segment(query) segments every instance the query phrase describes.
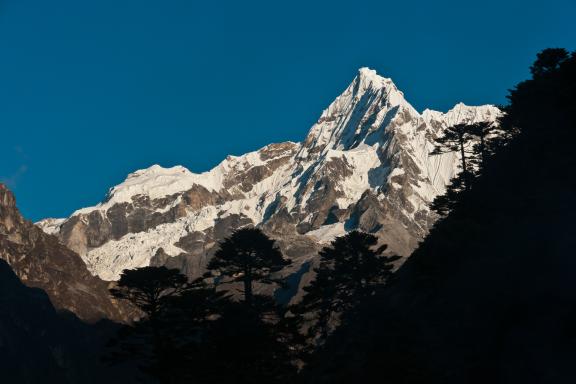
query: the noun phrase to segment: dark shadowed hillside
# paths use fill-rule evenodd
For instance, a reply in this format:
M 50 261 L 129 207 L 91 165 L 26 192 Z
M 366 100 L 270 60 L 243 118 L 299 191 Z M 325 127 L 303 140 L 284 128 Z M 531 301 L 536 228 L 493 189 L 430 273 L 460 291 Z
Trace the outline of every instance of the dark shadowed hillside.
M 114 333 L 117 326 L 107 322 L 91 325 L 87 325 L 70 313 L 56 311 L 47 294 L 39 288 L 30 288 L 23 285 L 6 262 L 0 259 L 0 347 L 0 382 L 5 383 L 77 383 L 130 382 L 123 367 L 109 367 L 99 361 L 106 342 Z
M 318 354 L 304 375 L 309 382 L 320 383 L 374 382 L 368 378 L 377 377 L 379 382 L 398 383 L 575 383 L 576 379 L 576 237 L 574 222 L 576 214 L 576 195 L 574 143 L 576 136 L 576 56 L 563 50 L 547 50 L 540 54 L 532 69 L 533 77 L 510 91 L 510 103 L 501 124 L 509 130 L 517 128 L 521 131 L 513 142 L 496 154 L 468 193 L 461 193 L 448 217 L 438 222 L 427 238 L 397 274 L 395 280 L 365 305 L 350 325 L 336 333 L 325 349 Z

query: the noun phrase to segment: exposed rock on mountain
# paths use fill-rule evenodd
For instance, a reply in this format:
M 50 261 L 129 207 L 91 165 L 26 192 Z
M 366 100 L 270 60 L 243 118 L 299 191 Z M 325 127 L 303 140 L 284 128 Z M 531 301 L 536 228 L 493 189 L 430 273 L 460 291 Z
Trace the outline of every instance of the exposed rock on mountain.
M 110 297 L 108 290 L 109 283 L 105 282 L 94 276 L 89 272 L 79 255 L 60 243 L 56 237 L 45 233 L 36 226 L 23 218 L 17 209 L 14 196 L 4 185 L 0 183 L 0 258 L 6 261 L 26 286 L 40 288 L 46 291 L 52 303 L 56 308 L 70 311 L 87 321 L 94 321 L 104 318 L 120 320 L 126 318 L 126 314 L 121 304 L 114 302 Z
M 183 167 L 163 168 L 157 165 L 133 173 L 121 184 L 112 188 L 106 200 L 96 206 L 79 210 L 65 220 L 42 221 L 38 224 L 47 232 L 57 234 L 63 243 L 80 254 L 91 272 L 106 280 L 116 280 L 123 269 L 155 264 L 164 264 L 179 267 L 192 277 L 201 274 L 218 241 L 235 229 L 247 225 L 257 225 L 278 240 L 285 254 L 293 259 L 293 271 L 297 270 L 315 255 L 320 245 L 354 228 L 377 234 L 388 245 L 391 252 L 406 256 L 410 254 L 436 219 L 427 207 L 435 196 L 444 192 L 448 182 L 458 171 L 458 155 L 453 153 L 430 157 L 433 138 L 441 134 L 445 126 L 464 121 L 495 121 L 500 111 L 494 106 L 471 107 L 459 104 L 447 113 L 427 110 L 421 115 L 408 103 L 392 81 L 367 68 L 362 68 L 351 84 L 322 114 L 302 143 L 287 142 L 269 145 L 259 150 L 238 157 L 230 156 L 212 170 L 201 174 L 194 174 Z

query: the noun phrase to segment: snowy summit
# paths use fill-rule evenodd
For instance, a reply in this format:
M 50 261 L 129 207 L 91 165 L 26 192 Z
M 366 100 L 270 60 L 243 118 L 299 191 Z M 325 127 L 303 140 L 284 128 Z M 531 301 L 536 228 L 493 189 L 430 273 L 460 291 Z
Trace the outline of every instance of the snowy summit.
M 460 122 L 495 121 L 501 112 L 492 105 L 476 107 L 460 103 L 446 113 L 426 109 L 421 115 L 414 109 L 391 79 L 380 76 L 372 69 L 361 67 L 350 85 L 323 111 L 303 142 L 273 144 L 241 156 L 229 156 L 211 171 L 196 174 L 181 166 L 166 168 L 156 165 L 130 174 L 123 183 L 110 189 L 107 200 L 93 207 L 80 209 L 67 219 L 42 221 L 38 224 L 47 232 L 57 234 L 63 242 L 80 254 L 91 272 L 107 280 L 116 280 L 123 269 L 155 264 L 177 265 L 191 276 L 199 276 L 219 240 L 235 229 L 247 225 L 260 226 L 278 240 L 285 254 L 293 257 L 295 269 L 315 256 L 314 244 L 321 244 L 352 229 L 376 233 L 397 254 L 408 255 L 427 232 L 434 219 L 428 207 L 433 198 L 445 191 L 446 185 L 458 171 L 459 156 L 454 153 L 430 156 L 433 146 L 432 139 L 449 126 Z

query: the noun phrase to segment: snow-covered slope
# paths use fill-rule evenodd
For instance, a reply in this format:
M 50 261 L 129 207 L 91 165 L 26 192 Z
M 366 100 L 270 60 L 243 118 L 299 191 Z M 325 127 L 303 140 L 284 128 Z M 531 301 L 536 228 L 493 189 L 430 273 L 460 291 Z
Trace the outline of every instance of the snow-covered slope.
M 458 122 L 495 121 L 500 111 L 494 106 L 471 107 L 459 104 L 446 113 L 428 110 L 420 114 L 408 103 L 392 81 L 367 68 L 361 68 L 353 81 L 322 114 L 302 143 L 287 142 L 269 145 L 257 151 L 240 156 L 230 156 L 212 170 L 197 175 L 183 167 L 163 168 L 157 165 L 130 174 L 124 182 L 112 188 L 106 200 L 96 206 L 78 210 L 71 217 L 61 221 L 48 220 L 37 223 L 49 233 L 57 233 L 62 241 L 81 255 L 92 273 L 109 280 L 117 279 L 123 269 L 155 264 L 163 264 L 179 267 L 192 276 L 200 274 L 218 241 L 235 229 L 247 225 L 258 225 L 279 241 L 284 252 L 295 261 L 294 268 L 313 257 L 320 244 L 353 228 L 376 233 L 397 253 L 408 256 L 435 220 L 427 207 L 434 197 L 444 192 L 448 181 L 459 171 L 457 154 L 429 155 L 433 148 L 432 140 L 448 126 Z

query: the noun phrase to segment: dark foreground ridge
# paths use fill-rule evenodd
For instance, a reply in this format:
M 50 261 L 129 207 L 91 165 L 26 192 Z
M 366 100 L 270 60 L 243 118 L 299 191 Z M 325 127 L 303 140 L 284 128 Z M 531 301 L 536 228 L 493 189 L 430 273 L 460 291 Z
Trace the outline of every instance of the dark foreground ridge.
M 397 275 L 395 281 L 364 305 L 358 316 L 336 334 L 305 372 L 306 382 L 315 383 L 370 382 L 369 378 L 376 377 L 380 383 L 576 383 L 576 267 L 574 225 L 576 210 L 576 184 L 573 175 L 576 163 L 572 148 L 576 138 L 576 55 L 556 49 L 543 51 L 532 68 L 533 78 L 518 85 L 510 94 L 503 125 L 509 129 L 518 128 L 521 132 L 514 141 L 495 156 L 469 192 L 461 193 L 458 200 L 452 202 L 452 213 L 439 222 Z
M 0 260 L 0 378 L 2 383 L 101 383 L 114 377 L 125 383 L 130 383 L 124 367 L 111 367 L 101 363 L 100 356 L 105 349 L 106 341 L 115 333 L 118 326 L 105 320 L 93 325 L 86 324 L 70 313 L 57 311 L 44 291 L 38 288 L 30 288 L 21 283 L 10 267 L 4 260 Z

